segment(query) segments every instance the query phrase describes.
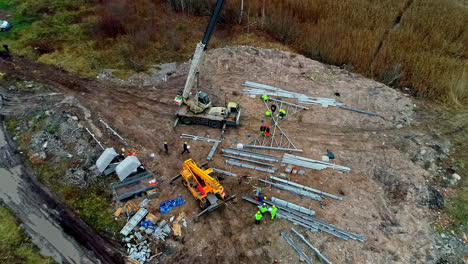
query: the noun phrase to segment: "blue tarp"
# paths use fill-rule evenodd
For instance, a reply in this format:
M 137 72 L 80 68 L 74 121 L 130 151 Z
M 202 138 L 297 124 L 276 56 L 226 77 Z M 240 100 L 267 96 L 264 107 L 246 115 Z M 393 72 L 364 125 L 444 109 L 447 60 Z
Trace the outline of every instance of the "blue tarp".
M 170 199 L 161 203 L 160 206 L 160 213 L 163 214 L 167 214 L 175 207 L 182 205 L 186 203 L 186 201 L 184 201 L 181 194 L 180 193 L 176 199 Z

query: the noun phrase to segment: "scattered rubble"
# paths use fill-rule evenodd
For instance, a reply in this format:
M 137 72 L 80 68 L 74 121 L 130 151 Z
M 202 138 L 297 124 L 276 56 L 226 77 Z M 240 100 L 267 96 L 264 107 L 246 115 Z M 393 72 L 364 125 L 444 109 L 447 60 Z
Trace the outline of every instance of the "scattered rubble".
M 75 185 L 81 188 L 84 188 L 95 183 L 97 180 L 99 174 L 100 174 L 97 170 L 91 171 L 85 171 L 83 168 L 80 167 L 76 168 L 68 168 L 62 180 L 63 183 L 66 184 Z

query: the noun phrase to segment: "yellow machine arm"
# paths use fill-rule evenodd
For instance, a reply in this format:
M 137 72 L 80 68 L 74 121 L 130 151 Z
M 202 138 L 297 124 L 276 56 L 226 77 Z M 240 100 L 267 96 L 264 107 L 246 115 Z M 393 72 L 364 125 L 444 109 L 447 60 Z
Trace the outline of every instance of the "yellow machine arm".
M 219 194 L 222 199 L 226 198 L 225 197 L 224 189 L 219 182 L 210 176 L 209 174 L 213 173 L 212 169 L 203 170 L 202 168 L 198 167 L 196 163 L 191 159 L 189 159 L 183 162 L 183 169 L 181 173 L 184 178 L 186 182 L 188 187 L 192 193 L 197 199 L 201 199 L 207 196 L 208 193 Z

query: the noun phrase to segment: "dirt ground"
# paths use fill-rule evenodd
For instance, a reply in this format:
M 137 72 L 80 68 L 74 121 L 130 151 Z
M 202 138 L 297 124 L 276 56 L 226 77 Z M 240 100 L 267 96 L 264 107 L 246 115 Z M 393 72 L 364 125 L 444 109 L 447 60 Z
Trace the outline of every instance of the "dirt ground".
M 142 161 L 152 152 L 156 153 L 155 161 L 144 161 L 147 167 L 165 178 L 159 198 L 151 201 L 150 211 L 156 212 L 160 202 L 181 194 L 188 203 L 175 209 L 169 216 L 184 212 L 189 216 L 188 227 L 183 229 L 184 238 L 179 241 L 167 240 L 165 254 L 160 260 L 164 263 L 298 263 L 300 258 L 279 234 L 294 225 L 284 220 L 266 220 L 260 225 L 254 225 L 255 206 L 241 199 L 245 195 L 252 196 L 256 187 L 261 187 L 266 195 L 283 199 L 315 210 L 317 218 L 364 237 L 365 242 L 345 241 L 324 233 L 310 233 L 298 227 L 294 227 L 307 235 L 308 240 L 334 263 L 436 263 L 439 253 L 435 250 L 434 233 L 431 224 L 436 214 L 428 208 L 434 196 L 428 184 L 436 175 L 436 159 L 448 154 L 450 145 L 440 137 L 419 132 L 411 127 L 427 121 L 417 113 L 424 103 L 415 101 L 406 95 L 382 84 L 335 67 L 328 66 L 293 53 L 247 47 L 234 47 L 208 51 L 201 73 L 200 89 L 208 93 L 215 104 L 223 104 L 227 101 L 240 102 L 242 110 L 241 127 L 226 129 L 225 138 L 209 166 L 234 172 L 241 176 L 249 176 L 254 179 L 250 183 L 226 176 L 222 183 L 228 195 L 238 195 L 235 201 L 194 223 L 192 216 L 199 212 L 198 204 L 179 182 L 169 187 L 168 180 L 179 173 L 183 161 L 188 158 L 204 164 L 212 143 L 190 142 L 192 154 L 181 155 L 183 141 L 178 137 L 182 133 L 220 139 L 220 131 L 202 126 L 180 126 L 174 131 L 173 126 L 176 107 L 173 103 L 174 95 L 184 86 L 185 70 L 175 72 L 168 81 L 153 86 L 139 87 L 125 86 L 85 79 L 19 58 L 0 62 L 0 71 L 43 83 L 62 93 L 82 112 L 81 117 L 104 143 L 117 149 L 125 146 L 99 127 L 99 119 L 105 120 L 131 143 L 127 148 L 134 148 Z M 281 126 L 297 147 L 303 150 L 301 156 L 318 159 L 329 149 L 336 155 L 335 163 L 352 168 L 349 173 L 327 170 L 320 171 L 306 170 L 305 176 L 291 175 L 290 180 L 330 193 L 343 196 L 343 202 L 326 198 L 322 209 L 316 201 L 263 185 L 256 179 L 267 178 L 267 173 L 227 166 L 220 152 L 221 148 L 234 146 L 234 141 L 245 143 L 249 141 L 247 134 L 256 134 L 265 110 L 260 98 L 252 98 L 240 93 L 244 81 L 252 81 L 314 96 L 334 98 L 348 106 L 379 113 L 382 117 L 375 117 L 332 107 L 326 108 L 315 106 L 284 122 Z M 169 141 L 170 153 L 166 156 L 162 150 L 162 141 Z M 279 158 L 283 152 L 269 152 Z M 312 256 L 311 250 L 303 250 Z

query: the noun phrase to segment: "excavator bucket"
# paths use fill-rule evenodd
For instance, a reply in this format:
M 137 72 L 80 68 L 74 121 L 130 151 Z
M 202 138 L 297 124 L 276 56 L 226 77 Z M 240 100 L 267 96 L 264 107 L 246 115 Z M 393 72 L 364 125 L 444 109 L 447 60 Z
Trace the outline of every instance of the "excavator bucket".
M 207 208 L 195 216 L 195 221 L 198 221 L 200 217 L 219 208 L 228 202 L 229 202 L 236 198 L 236 195 L 233 195 L 223 200 L 219 200 L 214 204 L 211 205 Z

